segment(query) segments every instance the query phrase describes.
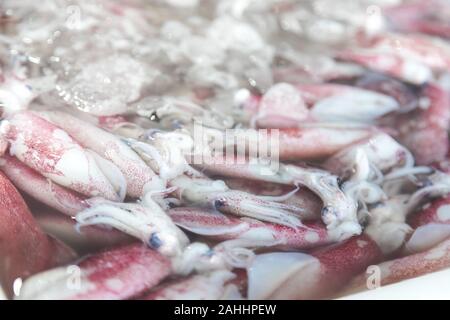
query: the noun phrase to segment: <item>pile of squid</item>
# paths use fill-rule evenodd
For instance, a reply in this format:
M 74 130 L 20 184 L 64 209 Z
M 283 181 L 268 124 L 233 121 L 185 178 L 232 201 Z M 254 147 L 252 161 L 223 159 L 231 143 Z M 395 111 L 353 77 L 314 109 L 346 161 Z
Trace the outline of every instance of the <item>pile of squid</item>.
M 383 1 L 198 0 L 142 1 L 5 1 L 0 12 L 0 299 L 319 299 L 336 298 L 368 289 L 369 268 L 378 268 L 381 287 L 450 267 L 450 3 L 443 0 Z M 254 146 L 270 146 L 271 155 L 254 152 Z

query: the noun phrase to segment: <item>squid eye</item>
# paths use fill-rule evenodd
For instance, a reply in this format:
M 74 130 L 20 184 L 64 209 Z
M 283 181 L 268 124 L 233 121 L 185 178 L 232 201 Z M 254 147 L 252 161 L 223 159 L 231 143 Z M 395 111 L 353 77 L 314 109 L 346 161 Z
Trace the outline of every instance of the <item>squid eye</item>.
M 152 233 L 149 240 L 149 245 L 151 248 L 158 249 L 162 244 L 162 240 L 158 237 L 156 233 Z
M 222 199 L 218 199 L 214 201 L 214 205 L 213 203 L 215 209 L 218 209 L 224 206 L 225 206 L 226 202 L 226 201 Z
M 420 186 L 421 188 L 428 187 L 433 185 L 433 181 L 427 178 L 425 179 L 424 180 L 420 182 Z
M 172 202 L 168 202 L 167 204 L 170 209 L 175 208 L 176 207 L 176 203 Z
M 336 217 L 337 216 L 334 209 L 333 208 L 329 206 L 326 206 L 322 208 L 321 213 L 323 219 L 326 224 L 331 223 Z

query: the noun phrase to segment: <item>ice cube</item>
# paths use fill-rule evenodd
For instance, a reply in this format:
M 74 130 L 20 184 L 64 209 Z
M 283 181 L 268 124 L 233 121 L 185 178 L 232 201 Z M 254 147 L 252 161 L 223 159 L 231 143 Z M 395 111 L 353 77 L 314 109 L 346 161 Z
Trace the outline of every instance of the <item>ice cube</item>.
M 126 55 L 113 55 L 89 64 L 84 68 L 65 86 L 63 85 L 59 86 L 59 94 L 67 103 L 86 112 L 96 115 L 110 115 L 119 114 L 125 112 L 127 107 L 127 103 L 131 102 L 139 98 L 141 90 L 150 77 L 146 66 L 142 63 Z

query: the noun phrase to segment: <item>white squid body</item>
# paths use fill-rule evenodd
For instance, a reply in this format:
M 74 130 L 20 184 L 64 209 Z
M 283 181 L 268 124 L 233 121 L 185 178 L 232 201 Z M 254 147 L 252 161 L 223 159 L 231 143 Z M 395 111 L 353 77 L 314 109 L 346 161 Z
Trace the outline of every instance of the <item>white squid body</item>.
M 362 89 L 353 88 L 349 92 L 345 92 L 341 94 L 335 95 L 321 100 L 314 105 L 311 110 L 311 114 L 314 119 L 326 122 L 344 122 L 371 123 L 378 118 L 384 115 L 399 109 L 399 105 L 396 100 L 389 96 L 374 92 Z
M 4 136 L 10 145 L 10 154 L 51 180 L 57 183 L 87 196 L 94 197 L 98 196 L 115 201 L 121 201 L 125 198 L 126 190 L 126 180 L 120 171 L 114 164 L 88 149 L 84 149 L 71 137 L 64 131 L 45 120 L 30 112 L 18 112 L 1 124 L 0 134 Z

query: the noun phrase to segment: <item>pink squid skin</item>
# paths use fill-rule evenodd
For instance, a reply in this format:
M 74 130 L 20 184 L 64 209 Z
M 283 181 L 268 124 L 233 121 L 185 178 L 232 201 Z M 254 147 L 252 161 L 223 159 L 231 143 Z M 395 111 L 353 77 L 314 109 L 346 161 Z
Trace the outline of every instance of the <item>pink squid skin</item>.
M 342 149 L 371 135 L 371 129 L 344 129 L 322 128 L 300 128 L 298 129 L 290 129 L 280 130 L 280 158 L 284 160 L 292 160 L 315 159 L 327 157 Z
M 76 258 L 75 253 L 55 240 L 44 234 L 34 219 L 22 197 L 9 180 L 0 172 L 0 284 L 10 297 L 13 293 L 13 282 L 19 277 L 23 279 L 41 271 L 66 263 Z
M 450 224 L 450 216 L 439 216 L 439 209 L 444 209 L 448 207 L 450 208 L 450 195 L 445 197 L 434 200 L 416 213 L 411 216 L 408 222 L 414 229 L 425 225 L 433 223 L 444 224 Z
M 373 51 L 367 52 L 362 53 L 357 51 L 342 51 L 336 57 L 343 60 L 351 61 L 360 64 L 369 69 L 379 72 L 387 74 L 393 77 L 417 84 L 421 84 L 431 79 L 429 75 L 425 76 L 424 78 L 416 79 L 411 79 L 404 76 L 404 70 L 408 69 L 406 61 L 401 57 L 387 53 L 382 53 Z
M 295 206 L 302 209 L 302 211 L 298 213 L 302 221 L 311 220 L 316 220 L 320 219 L 320 213 L 323 205 L 322 200 L 307 188 L 301 188 L 298 191 L 290 196 L 286 200 L 280 201 L 282 203 Z M 293 190 L 292 187 L 269 182 L 259 183 L 245 179 L 233 178 L 229 178 L 227 179 L 223 179 L 230 188 L 258 195 L 267 196 L 282 196 L 287 194 Z
M 117 115 L 113 116 L 99 116 L 98 119 L 98 126 L 106 130 L 112 131 L 118 126 L 124 124 L 129 123 L 127 119 L 124 117 L 120 115 Z
M 295 161 L 319 159 L 327 157 L 332 155 L 343 148 L 370 137 L 375 130 L 371 128 L 328 128 L 314 127 L 312 128 L 271 129 L 267 129 L 267 138 L 260 138 L 259 141 L 253 141 L 259 145 L 272 146 L 271 141 L 276 141 L 279 152 L 280 160 L 290 160 Z
M 315 257 L 319 260 L 321 265 L 320 278 L 318 288 L 320 293 L 317 297 L 323 297 L 331 294 L 343 286 L 356 274 L 361 272 L 370 265 L 378 262 L 383 259 L 383 254 L 377 244 L 368 236 L 364 234 L 352 238 L 343 243 L 330 246 L 326 248 L 316 250 L 311 255 Z M 310 295 L 310 293 L 305 292 L 306 295 Z
M 419 0 L 408 3 L 405 3 L 385 9 L 384 13 L 393 27 L 395 29 L 402 32 L 415 32 L 428 34 L 445 38 L 450 38 L 450 24 L 448 24 L 450 6 L 445 1 L 435 0 Z
M 282 129 L 297 128 L 303 124 L 319 123 L 323 121 L 320 116 L 314 115 L 311 111 L 316 103 L 327 98 L 345 96 L 346 98 L 350 95 L 354 94 L 356 96 L 366 93 L 364 89 L 342 84 L 324 83 L 318 84 L 299 84 L 295 86 L 280 84 L 275 85 L 262 96 L 255 95 L 251 95 L 243 102 L 242 107 L 248 115 L 253 116 L 252 121 L 255 126 L 259 128 L 269 128 Z M 281 86 L 285 86 L 285 93 L 284 98 L 280 97 L 279 91 Z
M 76 250 L 80 254 L 85 254 L 95 252 L 116 246 L 128 244 L 137 241 L 134 238 L 114 229 L 109 229 L 93 226 L 85 226 L 81 228 L 77 228 L 76 221 L 69 217 L 65 216 L 46 208 L 34 211 L 33 214 L 37 222 L 45 232 L 60 240 Z
M 133 244 L 126 246 L 114 249 L 90 256 L 78 264 L 84 274 L 86 274 L 86 281 L 93 284 L 92 288 L 86 292 L 77 294 L 67 298 L 72 300 L 105 299 L 126 299 L 136 296 L 149 289 L 155 286 L 171 273 L 170 261 L 156 251 L 147 248 L 141 244 Z M 112 280 L 119 280 L 122 284 L 121 288 L 108 286 L 108 281 Z
M 294 87 L 288 84 L 280 83 L 273 86 L 263 95 L 259 104 L 257 112 L 251 121 L 259 128 L 275 128 L 279 129 L 286 128 L 294 128 L 298 127 L 299 123 L 305 122 L 309 116 L 309 111 L 298 90 Z
M 138 198 L 143 195 L 145 185 L 157 179 L 157 176 L 150 167 L 148 167 L 140 157 L 119 138 L 112 134 L 98 127 L 64 112 L 54 111 L 42 111 L 39 115 L 61 128 L 77 141 L 82 147 L 91 149 L 101 156 L 110 161 L 121 171 L 125 178 L 127 183 L 127 195 L 134 198 Z M 119 122 L 123 118 L 116 118 Z
M 219 214 L 215 214 L 210 211 L 196 208 L 176 208 L 168 210 L 168 214 L 174 222 L 179 226 L 195 233 L 195 229 L 209 229 L 213 234 L 209 235 L 205 234 L 209 238 L 219 241 L 233 240 L 238 239 L 252 239 L 257 246 L 259 240 L 279 248 L 302 249 L 309 249 L 315 247 L 321 246 L 335 242 L 330 238 L 325 226 L 319 222 L 309 222 L 299 227 L 289 227 L 247 218 L 240 218 Z M 263 232 L 263 238 L 269 233 L 272 235 L 267 239 L 258 238 L 257 232 L 259 231 Z M 221 230 L 214 235 L 214 229 Z
M 33 198 L 66 215 L 73 216 L 87 208 L 86 197 L 50 181 L 38 172 L 22 163 L 18 159 L 7 154 L 4 154 L 0 161 L 0 169 L 15 185 L 18 188 Z
M 418 78 L 416 74 L 412 75 L 411 68 L 409 64 L 413 61 L 432 71 L 446 71 L 450 66 L 450 47 L 442 42 L 438 42 L 434 39 L 429 37 L 409 34 L 408 36 L 389 34 L 388 33 L 369 39 L 359 38 L 359 48 L 344 50 L 337 54 L 337 58 L 358 63 L 368 68 L 417 84 L 423 84 L 431 79 L 432 74 L 425 74 Z
M 449 93 L 437 85 L 433 84 L 429 84 L 422 90 L 422 96 L 429 100 L 429 107 L 425 110 L 416 110 L 414 115 L 407 114 L 399 117 L 399 119 L 395 126 L 399 130 L 398 140 L 414 154 L 417 165 L 428 165 L 445 160 L 449 151 L 448 147 L 449 143 L 448 132 L 450 121 L 450 97 Z
M 376 265 L 381 270 L 380 279 L 380 285 L 383 286 L 438 271 L 450 267 L 450 239 L 447 239 L 436 246 L 426 251 L 407 256 L 389 261 Z M 363 273 L 352 280 L 345 292 L 346 293 L 353 293 L 351 292 L 366 290 L 368 278 L 372 274 Z
M 94 167 L 98 169 L 92 157 L 89 161 L 84 149 L 61 129 L 31 112 L 24 111 L 14 114 L 6 124 L 6 131 L 5 136 L 10 143 L 10 152 L 14 154 L 18 159 L 33 169 L 41 173 L 52 177 L 52 179 L 64 180 L 68 187 L 75 191 L 88 196 L 101 196 L 107 199 L 115 201 L 120 200 L 121 197 L 103 174 L 99 172 L 93 173 L 91 171 Z M 57 168 L 58 164 L 63 160 L 65 156 L 72 152 L 82 155 L 87 162 L 88 167 L 78 169 L 87 170 L 86 174 L 89 181 L 85 181 L 76 174 L 68 177 L 62 171 Z M 21 145 L 20 152 L 15 151 L 15 144 Z
M 76 300 L 113 300 L 128 299 L 138 296 L 156 286 L 164 279 L 171 274 L 171 262 L 156 251 L 149 249 L 141 244 L 131 244 L 87 256 L 76 264 L 80 278 L 78 287 L 68 286 L 65 278 L 70 277 L 70 273 L 63 267 L 37 274 L 24 282 L 19 299 L 41 299 Z M 46 286 L 46 290 L 41 290 L 42 286 Z M 67 268 L 75 266 L 69 264 Z

